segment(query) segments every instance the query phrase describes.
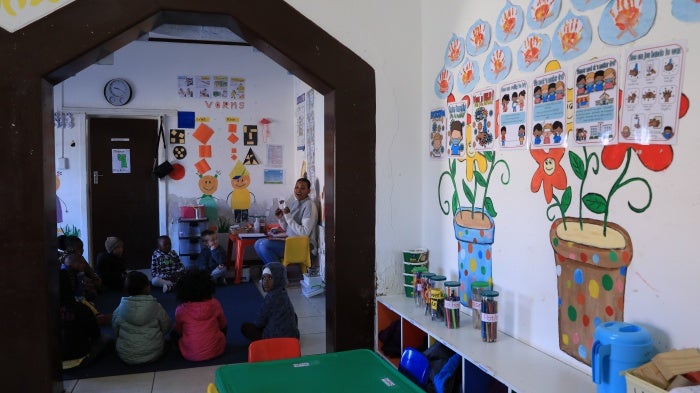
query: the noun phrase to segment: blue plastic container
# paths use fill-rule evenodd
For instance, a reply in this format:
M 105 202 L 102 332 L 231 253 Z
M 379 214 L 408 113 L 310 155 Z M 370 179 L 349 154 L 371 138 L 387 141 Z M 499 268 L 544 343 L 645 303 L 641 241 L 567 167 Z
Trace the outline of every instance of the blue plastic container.
M 597 326 L 594 333 L 594 342 L 592 348 L 592 380 L 598 385 L 597 393 L 626 393 L 626 382 L 624 376 L 620 373 L 626 370 L 637 367 L 651 360 L 655 353 L 649 331 L 640 326 L 622 322 L 605 322 Z

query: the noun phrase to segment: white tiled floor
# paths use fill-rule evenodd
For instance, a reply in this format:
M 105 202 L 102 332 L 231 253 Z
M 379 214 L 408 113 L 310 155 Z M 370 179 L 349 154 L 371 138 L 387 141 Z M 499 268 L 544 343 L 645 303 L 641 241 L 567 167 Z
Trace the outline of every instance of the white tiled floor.
M 160 372 L 137 374 L 78 380 L 64 381 L 65 392 L 81 393 L 205 393 L 208 384 L 214 380 L 214 372 L 220 366 L 211 366 Z M 288 288 L 289 295 L 299 319 L 300 339 L 302 350 L 302 355 L 325 353 L 325 295 L 318 295 L 308 299 L 303 296 L 300 286 Z

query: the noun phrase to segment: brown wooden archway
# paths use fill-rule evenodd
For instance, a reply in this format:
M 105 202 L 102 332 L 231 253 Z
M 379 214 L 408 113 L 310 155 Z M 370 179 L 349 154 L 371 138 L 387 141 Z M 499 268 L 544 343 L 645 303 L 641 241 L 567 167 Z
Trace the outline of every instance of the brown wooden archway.
M 0 200 L 3 204 L 3 234 L 0 244 L 2 271 L 0 275 L 0 358 L 2 362 L 0 378 L 6 391 L 62 392 L 58 327 L 58 299 L 55 230 L 55 170 L 52 90 L 53 86 L 163 23 L 196 24 L 226 26 L 325 96 L 325 154 L 327 277 L 326 300 L 327 350 L 333 351 L 372 346 L 375 284 L 375 85 L 373 68 L 282 0 L 197 0 L 123 0 L 117 1 L 77 0 L 54 13 L 12 34 L 0 30 L 0 135 L 4 146 L 0 159 L 4 170 L 0 172 Z

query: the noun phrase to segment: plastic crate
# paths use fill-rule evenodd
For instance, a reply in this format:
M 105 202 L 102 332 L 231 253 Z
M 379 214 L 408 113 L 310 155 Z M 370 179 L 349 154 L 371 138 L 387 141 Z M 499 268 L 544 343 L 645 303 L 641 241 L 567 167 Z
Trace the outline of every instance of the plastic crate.
M 639 378 L 628 372 L 624 373 L 626 380 L 626 393 L 667 393 L 667 391 L 652 384 L 640 378 Z

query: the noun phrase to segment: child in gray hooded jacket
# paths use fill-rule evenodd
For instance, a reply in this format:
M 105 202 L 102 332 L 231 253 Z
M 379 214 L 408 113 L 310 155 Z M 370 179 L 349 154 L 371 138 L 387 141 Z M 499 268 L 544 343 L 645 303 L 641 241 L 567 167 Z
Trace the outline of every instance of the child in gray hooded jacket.
M 120 305 L 115 309 L 112 318 L 112 324 L 116 340 L 116 352 L 120 359 L 128 364 L 138 364 L 150 362 L 159 358 L 165 351 L 165 338 L 171 327 L 171 319 L 163 308 L 151 294 L 151 285 L 147 275 L 137 271 L 132 271 L 127 274 L 125 285 L 130 296 L 122 297 Z

